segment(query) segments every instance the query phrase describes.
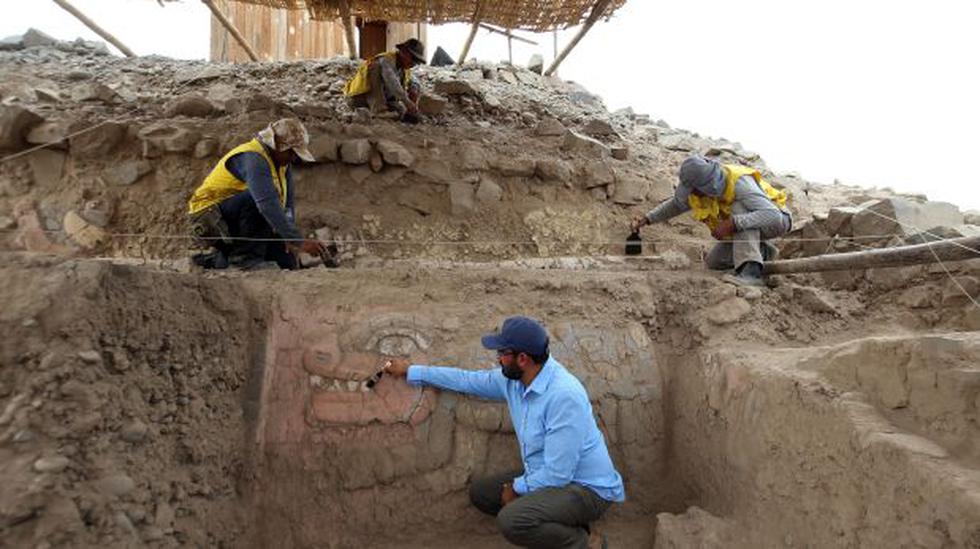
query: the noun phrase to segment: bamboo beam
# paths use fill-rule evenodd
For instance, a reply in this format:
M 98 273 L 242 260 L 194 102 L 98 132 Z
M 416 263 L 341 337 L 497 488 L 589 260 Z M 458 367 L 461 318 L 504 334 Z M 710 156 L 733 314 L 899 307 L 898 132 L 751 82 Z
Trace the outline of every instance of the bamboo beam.
M 244 37 L 234 25 L 215 4 L 213 0 L 201 0 L 210 10 L 215 17 L 222 25 L 233 37 L 245 51 L 252 61 L 257 62 L 260 60 L 258 56 L 251 46 Z
M 471 28 L 470 34 L 468 36 L 465 42 L 460 56 L 458 62 L 457 60 L 457 65 L 461 65 L 464 63 L 476 34 L 479 27 L 479 22 L 474 22 Z
M 66 0 L 52 0 L 59 6 L 73 15 L 90 29 L 104 39 L 114 46 L 126 56 L 131 58 L 136 56 L 136 54 L 111 34 L 102 28 L 72 5 Z
M 586 21 L 578 32 L 555 59 L 549 68 L 545 71 L 544 75 L 549 76 L 553 74 L 561 63 L 578 43 L 598 20 L 605 11 L 611 0 L 597 0 L 592 9 Z
M 480 27 L 493 33 L 501 34 L 515 40 L 525 43 L 533 45 L 538 45 L 538 43 L 529 39 L 519 36 L 515 35 L 508 29 L 502 29 L 483 23 L 479 23 Z
M 345 30 L 345 35 L 349 51 L 349 56 L 351 59 L 355 59 L 359 58 L 357 45 L 356 45 L 354 36 L 352 20 L 349 4 L 347 0 L 339 0 L 339 5 L 342 24 Z
M 471 45 L 480 26 L 480 12 L 481 4 L 478 0 L 474 15 L 471 30 L 464 44 L 461 54 L 458 59 L 457 65 L 463 65 L 469 52 Z
M 856 270 L 870 268 L 906 266 L 936 262 L 937 258 L 943 261 L 952 261 L 972 259 L 980 259 L 980 236 L 971 236 L 905 246 L 817 256 L 797 259 L 778 260 L 765 263 L 763 269 L 766 274 L 782 274 L 844 270 Z

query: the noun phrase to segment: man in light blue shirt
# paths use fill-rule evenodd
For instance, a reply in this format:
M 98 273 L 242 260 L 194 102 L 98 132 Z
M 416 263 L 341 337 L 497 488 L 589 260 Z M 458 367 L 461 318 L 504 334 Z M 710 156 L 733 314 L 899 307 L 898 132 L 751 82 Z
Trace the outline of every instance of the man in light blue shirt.
M 613 465 L 602 434 L 595 421 L 587 392 L 580 381 L 549 355 L 549 336 L 539 323 L 526 317 L 512 317 L 505 320 L 499 332 L 482 337 L 483 347 L 497 351 L 500 368 L 475 371 L 453 368 L 411 365 L 404 359 L 391 359 L 387 372 L 397 376 L 405 376 L 410 384 L 432 386 L 493 400 L 506 401 L 520 447 L 524 470 L 508 472 L 471 482 L 470 500 L 481 511 L 496 516 L 503 535 L 514 545 L 539 548 L 583 548 L 605 544 L 596 531 L 590 536 L 589 524 L 599 518 L 613 502 L 622 502 L 625 498 L 622 478 Z

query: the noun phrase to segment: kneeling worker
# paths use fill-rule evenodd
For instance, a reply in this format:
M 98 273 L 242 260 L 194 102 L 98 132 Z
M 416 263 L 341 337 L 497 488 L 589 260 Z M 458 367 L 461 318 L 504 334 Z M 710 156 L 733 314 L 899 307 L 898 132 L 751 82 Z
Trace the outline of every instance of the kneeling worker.
M 775 259 L 777 249 L 765 240 L 778 237 L 790 231 L 792 226 L 791 214 L 786 208 L 787 193 L 770 186 L 755 169 L 733 164 L 723 165 L 713 160 L 694 155 L 682 162 L 679 174 L 680 183 L 675 190 L 675 195 L 632 223 L 633 230 L 637 231 L 644 226 L 668 220 L 686 211 L 691 211 L 695 219 L 706 224 L 716 239 L 722 241 L 715 245 L 706 258 L 708 269 L 723 270 L 734 269 L 734 274 L 725 275 L 725 280 L 739 285 L 763 286 L 763 261 Z
M 418 101 L 420 94 L 420 87 L 417 81 L 412 77 L 411 70 L 415 65 L 425 63 L 424 44 L 420 41 L 413 38 L 396 45 L 396 51 L 378 54 L 363 62 L 354 76 L 345 86 L 345 93 L 351 108 L 368 108 L 375 114 L 391 110 L 400 115 L 404 121 L 415 122 L 418 116 Z
M 247 269 L 273 260 L 281 269 L 295 269 L 298 265 L 297 255 L 301 251 L 314 255 L 322 255 L 326 249 L 320 241 L 303 239 L 295 224 L 293 181 L 290 165 L 298 158 L 313 162 L 313 157 L 307 149 L 309 138 L 303 124 L 294 118 L 277 120 L 258 133 L 256 137 L 228 152 L 195 191 L 189 201 L 189 211 L 194 235 L 216 250 L 212 253 L 195 256 L 194 261 L 202 267 L 220 269 L 232 266 Z
M 507 403 L 521 451 L 523 470 L 508 471 L 471 483 L 469 490 L 471 502 L 482 512 L 496 516 L 499 527 L 508 541 L 519 546 L 539 548 L 583 548 L 604 546 L 604 538 L 588 526 L 605 512 L 611 503 L 625 500 L 623 481 L 612 462 L 602 434 L 597 426 L 587 392 L 580 381 L 549 355 L 549 337 L 540 323 L 525 317 L 512 317 L 505 320 L 499 332 L 482 337 L 483 347 L 496 351 L 500 367 L 475 371 L 454 368 L 411 365 L 404 359 L 391 359 L 387 372 L 397 376 L 406 376 L 410 384 L 431 386 Z

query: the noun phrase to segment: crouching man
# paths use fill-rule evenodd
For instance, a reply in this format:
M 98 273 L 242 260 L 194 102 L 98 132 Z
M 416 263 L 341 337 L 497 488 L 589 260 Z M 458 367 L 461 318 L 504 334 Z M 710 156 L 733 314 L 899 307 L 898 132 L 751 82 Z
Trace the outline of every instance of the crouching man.
M 596 548 L 605 546 L 605 538 L 589 525 L 602 516 L 611 504 L 625 500 L 623 481 L 612 462 L 603 436 L 596 423 L 587 392 L 580 382 L 549 354 L 549 337 L 540 323 L 525 317 L 512 317 L 505 320 L 499 332 L 482 337 L 483 347 L 496 351 L 499 368 L 473 371 L 454 368 L 413 365 L 402 359 L 392 359 L 388 368 L 390 374 L 406 377 L 409 384 L 435 387 L 507 403 L 520 448 L 523 470 L 503 472 L 471 483 L 469 491 L 472 504 L 484 513 L 495 515 L 502 534 L 514 545 L 538 548 Z
M 195 263 L 204 268 L 224 269 L 230 266 L 245 269 L 255 268 L 267 262 L 274 262 L 282 269 L 297 269 L 299 251 L 322 256 L 326 250 L 320 241 L 304 239 L 296 227 L 295 218 L 293 180 L 290 166 L 298 158 L 313 162 L 313 157 L 307 148 L 309 139 L 305 126 L 297 119 L 281 119 L 270 124 L 252 139 L 228 152 L 217 164 L 189 199 L 188 208 L 193 233 L 201 243 L 214 248 L 213 252 L 194 256 Z

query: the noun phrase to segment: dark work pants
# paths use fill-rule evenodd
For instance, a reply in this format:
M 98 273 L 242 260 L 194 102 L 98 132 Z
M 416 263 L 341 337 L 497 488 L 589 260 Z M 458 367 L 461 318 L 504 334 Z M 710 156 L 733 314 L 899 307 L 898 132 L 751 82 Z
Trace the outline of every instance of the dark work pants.
M 469 488 L 470 501 L 482 512 L 496 516 L 499 528 L 508 541 L 519 546 L 544 549 L 559 548 L 587 549 L 589 536 L 588 525 L 599 518 L 611 505 L 589 489 L 575 483 L 561 488 L 545 488 L 521 496 L 506 506 L 501 505 L 500 497 L 504 484 L 523 474 L 521 470 L 507 472 L 472 481 Z
M 222 217 L 228 226 L 230 237 L 237 238 L 271 239 L 278 237 L 259 210 L 249 191 L 243 191 L 221 202 L 218 207 Z M 230 244 L 224 243 L 215 246 L 229 257 L 230 262 L 241 261 L 256 260 L 274 261 L 283 269 L 296 269 L 296 257 L 287 251 L 284 242 L 239 240 L 232 240 Z

